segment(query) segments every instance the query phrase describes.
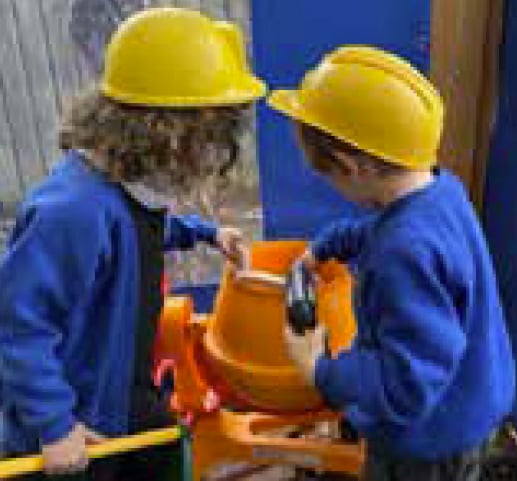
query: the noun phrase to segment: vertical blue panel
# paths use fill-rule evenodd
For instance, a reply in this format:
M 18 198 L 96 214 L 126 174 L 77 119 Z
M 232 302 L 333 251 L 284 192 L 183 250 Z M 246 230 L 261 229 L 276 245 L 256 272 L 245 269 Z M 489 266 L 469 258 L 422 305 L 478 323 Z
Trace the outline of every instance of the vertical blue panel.
M 517 55 L 517 2 L 511 0 L 507 5 L 505 28 L 505 41 L 502 54 L 502 75 L 499 104 L 499 114 L 488 167 L 484 214 L 485 225 L 497 272 L 515 354 L 517 354 Z M 517 408 L 514 414 L 517 420 Z
M 252 2 L 254 57 L 258 74 L 264 78 L 272 88 L 296 86 L 305 71 L 316 64 L 324 52 L 346 43 L 377 45 L 405 56 L 423 70 L 427 71 L 429 59 L 430 5 L 429 0 L 399 0 L 395 2 L 383 0 L 327 0 L 323 1 L 307 0 L 258 0 Z M 358 211 L 349 203 L 345 202 L 321 179 L 306 168 L 296 147 L 289 121 L 260 104 L 258 114 L 259 157 L 261 180 L 261 188 L 265 217 L 265 233 L 267 238 L 290 237 L 309 237 L 331 219 L 346 215 L 357 215 Z

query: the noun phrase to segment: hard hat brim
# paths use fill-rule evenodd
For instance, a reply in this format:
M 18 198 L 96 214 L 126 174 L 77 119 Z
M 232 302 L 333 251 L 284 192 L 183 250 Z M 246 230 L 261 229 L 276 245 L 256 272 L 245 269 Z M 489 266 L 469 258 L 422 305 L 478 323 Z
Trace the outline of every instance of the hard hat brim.
M 273 109 L 293 119 L 304 123 L 308 123 L 315 126 L 309 119 L 308 113 L 303 108 L 300 104 L 298 97 L 298 92 L 295 90 L 276 90 L 271 93 L 267 100 L 267 105 Z
M 331 136 L 350 144 L 362 150 L 362 148 L 351 140 L 337 135 L 328 128 L 327 126 L 313 118 L 303 107 L 299 101 L 298 90 L 276 90 L 271 93 L 267 100 L 267 105 L 273 109 L 292 119 L 317 128 Z
M 177 97 L 147 96 L 139 93 L 127 92 L 122 91 L 107 83 L 101 84 L 100 89 L 103 95 L 113 100 L 124 104 L 153 107 L 176 108 L 213 107 L 221 106 L 240 105 L 250 103 L 264 97 L 267 93 L 267 88 L 265 83 L 253 76 L 242 78 L 241 82 L 242 88 L 229 90 L 217 96 L 203 97 Z

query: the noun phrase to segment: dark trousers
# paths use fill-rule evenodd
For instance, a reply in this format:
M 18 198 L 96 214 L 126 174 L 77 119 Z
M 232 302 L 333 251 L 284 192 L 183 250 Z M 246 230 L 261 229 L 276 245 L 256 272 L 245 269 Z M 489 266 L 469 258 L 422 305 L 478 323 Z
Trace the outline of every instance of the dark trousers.
M 395 458 L 373 450 L 368 451 L 367 459 L 361 479 L 363 481 L 480 481 L 481 465 L 485 449 L 480 449 L 475 450 L 435 462 L 416 460 L 408 458 Z

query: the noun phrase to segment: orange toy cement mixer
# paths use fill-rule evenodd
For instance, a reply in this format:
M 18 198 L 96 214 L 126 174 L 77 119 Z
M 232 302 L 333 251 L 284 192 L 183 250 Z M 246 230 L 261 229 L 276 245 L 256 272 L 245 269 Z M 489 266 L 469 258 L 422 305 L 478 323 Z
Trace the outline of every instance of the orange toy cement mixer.
M 305 242 L 284 241 L 256 243 L 252 246 L 249 270 L 243 275 L 226 269 L 213 314 L 205 317 L 194 316 L 189 298 L 170 298 L 166 304 L 160 327 L 159 355 L 174 367 L 175 391 L 171 406 L 192 425 L 194 473 L 195 480 L 217 463 L 246 461 L 259 464 L 287 463 L 312 468 L 356 474 L 364 457 L 362 446 L 338 441 L 322 443 L 314 440 L 285 438 L 270 435 L 271 430 L 293 426 L 307 426 L 322 421 L 337 420 L 337 415 L 324 410 L 322 401 L 314 389 L 306 385 L 294 366 L 287 357 L 283 342 L 283 333 L 286 316 L 284 279 L 294 260 L 303 254 Z M 348 347 L 356 332 L 351 309 L 351 280 L 345 269 L 338 264 L 328 263 L 320 272 L 321 280 L 317 288 L 317 318 L 328 327 L 330 348 L 334 355 L 339 349 Z
M 252 249 L 249 269 L 239 274 L 226 270 L 213 315 L 202 317 L 194 315 L 191 300 L 187 298 L 173 297 L 167 299 L 160 322 L 157 349 L 163 373 L 170 367 L 174 373 L 174 393 L 171 406 L 189 425 L 192 442 L 193 480 L 198 481 L 214 467 L 231 462 L 246 462 L 259 465 L 286 464 L 319 470 L 355 474 L 359 472 L 364 456 L 363 444 L 332 439 L 323 440 L 292 436 L 311 430 L 314 425 L 338 419 L 338 415 L 325 410 L 321 400 L 315 390 L 306 385 L 286 356 L 282 336 L 286 320 L 285 277 L 293 262 L 305 249 L 304 242 L 265 242 L 255 244 Z M 328 327 L 330 348 L 333 353 L 349 345 L 355 334 L 350 302 L 351 280 L 342 266 L 330 263 L 320 270 L 321 282 L 317 287 L 317 319 Z M 174 441 L 180 437 L 182 429 L 173 427 L 109 441 L 89 449 L 89 457 L 96 458 Z M 40 470 L 43 462 L 41 455 L 0 461 L 0 477 L 4 479 Z

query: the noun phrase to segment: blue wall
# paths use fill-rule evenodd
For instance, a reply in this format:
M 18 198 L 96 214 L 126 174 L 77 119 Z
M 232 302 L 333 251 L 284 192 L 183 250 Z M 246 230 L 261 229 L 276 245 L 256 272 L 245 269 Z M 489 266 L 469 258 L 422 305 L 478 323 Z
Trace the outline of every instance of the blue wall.
M 509 328 L 514 347 L 514 353 L 517 353 L 517 2 L 511 0 L 507 5 L 505 28 L 505 41 L 502 54 L 502 77 L 500 90 L 499 113 L 488 168 L 484 215 L 486 230 L 497 271 L 501 292 L 506 310 Z M 517 419 L 517 408 L 515 412 Z
M 363 0 L 359 1 L 343 0 L 260 0 L 252 2 L 254 57 L 258 74 L 264 78 L 272 88 L 296 86 L 305 71 L 316 64 L 324 52 L 346 43 L 362 43 L 378 45 L 407 57 L 423 70 L 427 71 L 429 60 L 430 4 L 428 0 L 400 0 L 393 2 L 382 0 Z M 307 169 L 295 145 L 289 121 L 260 104 L 258 114 L 259 159 L 261 179 L 261 188 L 265 218 L 265 234 L 267 238 L 296 237 L 309 237 L 331 219 L 341 216 L 359 214 L 352 205 L 344 201 L 321 179 Z

